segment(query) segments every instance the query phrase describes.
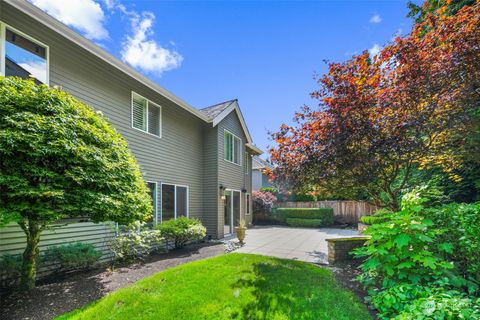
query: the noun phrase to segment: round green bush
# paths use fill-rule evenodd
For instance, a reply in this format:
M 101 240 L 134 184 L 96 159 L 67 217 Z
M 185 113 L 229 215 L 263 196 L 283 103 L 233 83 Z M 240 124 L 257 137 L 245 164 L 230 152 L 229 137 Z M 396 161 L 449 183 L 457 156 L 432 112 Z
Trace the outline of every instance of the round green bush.
M 39 253 L 38 244 L 42 230 L 50 223 L 63 218 L 72 217 L 87 217 L 95 222 L 110 221 L 126 224 L 133 221 L 146 219 L 152 213 L 152 205 L 148 190 L 136 161 L 123 138 L 107 121 L 102 115 L 65 92 L 45 85 L 36 86 L 33 81 L 12 77 L 0 77 L 0 226 L 10 222 L 17 222 L 26 234 L 27 240 L 22 269 L 22 287 L 31 288 L 34 284 L 36 260 Z

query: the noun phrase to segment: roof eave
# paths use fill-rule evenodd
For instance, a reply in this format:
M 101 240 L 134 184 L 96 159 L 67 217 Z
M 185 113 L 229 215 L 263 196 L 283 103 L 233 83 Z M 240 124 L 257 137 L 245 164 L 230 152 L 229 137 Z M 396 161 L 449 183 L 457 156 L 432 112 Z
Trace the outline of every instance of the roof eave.
M 27 1 L 9 0 L 2 0 L 6 3 L 18 9 L 32 18 L 66 38 L 112 66 L 138 81 L 166 98 L 172 101 L 182 108 L 206 122 L 210 122 L 208 118 L 198 110 L 170 92 L 157 84 L 131 67 L 121 61 L 109 53 L 81 35 L 71 29 L 67 26 Z
M 263 151 L 254 145 L 250 143 L 248 143 L 247 142 L 246 147 L 253 152 L 250 152 L 254 155 L 259 155 L 263 154 Z

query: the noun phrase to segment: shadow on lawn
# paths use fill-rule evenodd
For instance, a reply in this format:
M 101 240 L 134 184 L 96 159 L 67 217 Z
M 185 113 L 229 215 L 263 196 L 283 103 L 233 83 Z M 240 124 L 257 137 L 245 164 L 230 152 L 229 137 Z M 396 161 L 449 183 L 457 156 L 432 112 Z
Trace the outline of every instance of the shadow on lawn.
M 252 290 L 253 301 L 244 306 L 237 317 L 241 319 L 320 319 L 318 309 L 321 309 L 325 300 L 321 296 L 333 286 L 332 278 L 322 273 L 314 276 L 318 279 L 312 280 L 312 269 L 310 265 L 299 262 L 284 260 L 275 260 L 275 261 L 255 264 L 252 271 L 246 271 L 242 276 L 242 278 L 233 285 L 234 289 Z

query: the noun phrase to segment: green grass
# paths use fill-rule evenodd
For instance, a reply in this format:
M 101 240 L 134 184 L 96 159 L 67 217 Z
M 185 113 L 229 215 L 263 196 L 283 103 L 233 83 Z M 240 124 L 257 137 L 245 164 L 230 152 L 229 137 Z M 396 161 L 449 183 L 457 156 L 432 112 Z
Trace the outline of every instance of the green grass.
M 307 263 L 255 255 L 233 253 L 182 265 L 162 272 L 142 280 L 131 286 L 112 293 L 90 305 L 62 316 L 56 319 L 206 319 L 210 320 L 219 319 L 312 319 L 319 320 L 323 319 L 350 320 L 372 319 L 364 305 L 349 291 L 339 285 L 330 271 Z

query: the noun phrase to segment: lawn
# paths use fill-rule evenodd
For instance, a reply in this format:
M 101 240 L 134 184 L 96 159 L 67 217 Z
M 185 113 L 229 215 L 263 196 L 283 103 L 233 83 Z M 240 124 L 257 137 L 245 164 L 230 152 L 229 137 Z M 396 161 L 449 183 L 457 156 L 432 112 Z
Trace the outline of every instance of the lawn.
M 339 285 L 330 271 L 307 263 L 255 255 L 233 253 L 182 265 L 162 272 L 142 280 L 131 286 L 114 292 L 94 303 L 83 308 L 62 316 L 56 319 L 210 319 L 337 319 L 371 319 L 368 311 L 355 295 Z

